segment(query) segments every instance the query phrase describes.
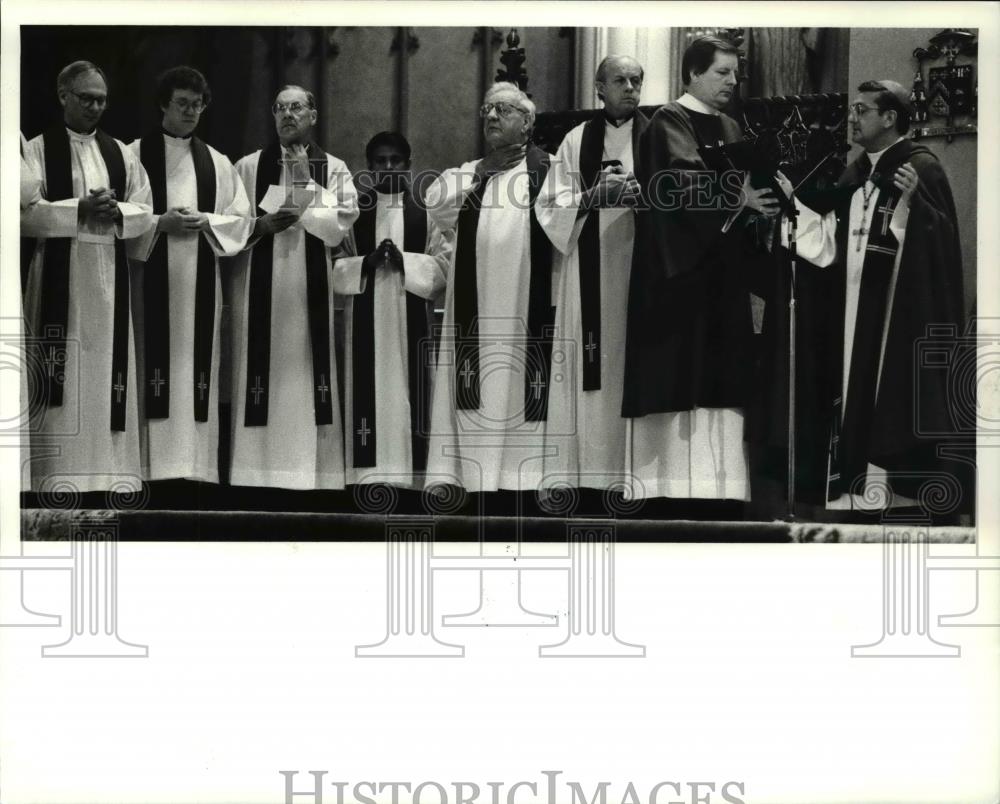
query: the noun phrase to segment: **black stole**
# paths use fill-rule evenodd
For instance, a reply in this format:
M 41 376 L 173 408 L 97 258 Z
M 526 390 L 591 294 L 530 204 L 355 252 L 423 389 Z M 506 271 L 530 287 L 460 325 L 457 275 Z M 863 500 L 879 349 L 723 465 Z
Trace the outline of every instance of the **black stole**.
M 352 332 L 352 422 L 353 464 L 355 468 L 375 467 L 376 463 L 376 392 L 374 322 L 375 261 L 366 259 L 362 268 L 366 283 L 364 292 L 354 297 Z M 429 398 L 429 354 L 420 346 L 428 344 L 429 326 L 426 300 L 407 292 L 406 297 L 407 322 L 406 327 L 411 434 L 412 469 L 417 473 L 426 469 Z M 426 211 L 418 199 L 407 190 L 403 195 L 404 238 L 403 251 L 423 254 L 426 248 L 427 228 Z M 353 230 L 358 255 L 366 257 L 375 251 L 376 195 L 367 193 L 359 199 L 361 211 Z M 402 270 L 403 265 L 392 265 L 394 270 Z M 381 393 L 393 393 L 387 387 Z
M 270 377 L 271 303 L 273 259 L 273 234 L 260 237 L 252 251 L 247 319 L 247 355 L 244 426 L 267 426 Z M 325 245 L 321 240 L 305 231 L 308 318 L 313 360 L 314 413 L 316 426 L 332 423 L 332 390 L 334 378 L 331 374 L 329 296 Z M 263 150 L 259 156 L 255 188 L 255 205 L 262 201 L 269 186 L 280 184 L 282 157 L 280 145 L 275 143 Z M 327 186 L 327 156 L 313 142 L 308 148 L 309 164 L 316 184 L 323 188 Z M 257 215 L 266 214 L 258 205 Z
M 852 492 L 854 481 L 866 474 L 878 383 L 882 336 L 888 304 L 888 293 L 899 243 L 889 226 L 901 194 L 892 183 L 893 175 L 901 163 L 888 152 L 880 158 L 879 172 L 872 175 L 875 208 L 865 249 L 848 381 L 846 406 L 841 395 L 843 356 L 837 366 L 836 386 L 838 390 L 834 403 L 831 469 L 828 500 L 836 499 L 840 494 Z M 856 247 L 856 234 L 845 231 L 839 239 L 838 246 L 843 257 L 842 270 L 846 272 L 847 250 Z M 855 162 L 842 180 L 862 188 L 868 174 L 862 175 Z M 843 343 L 844 299 L 840 298 L 839 310 L 840 342 Z M 849 228 L 849 206 L 845 213 L 845 230 Z
M 70 254 L 73 238 L 47 238 L 45 242 L 42 274 L 40 331 L 46 342 L 44 359 L 47 371 L 47 405 L 62 406 L 65 375 L 66 341 L 68 326 Z M 110 410 L 110 430 L 124 432 L 127 405 L 129 313 L 129 271 L 124 241 L 117 237 L 114 244 L 115 268 L 112 350 L 112 369 L 109 381 L 111 405 Z M 74 197 L 69 137 L 64 126 L 60 125 L 44 131 L 46 199 L 56 201 Z M 96 141 L 107 170 L 111 187 L 119 201 L 126 200 L 126 170 L 123 155 L 115 140 L 102 131 L 96 130 Z M 82 266 L 80 270 L 90 270 L 91 266 Z
M 601 390 L 601 250 L 599 223 L 599 209 L 595 208 L 588 213 L 578 239 L 578 255 L 581 309 L 581 341 L 584 352 L 582 359 L 582 387 L 584 391 Z M 590 189 L 596 182 L 601 169 L 607 120 L 605 113 L 599 113 L 584 125 L 581 141 L 579 161 L 581 180 L 584 189 Z M 632 142 L 633 156 L 638 152 L 638 138 L 645 126 L 646 118 L 637 111 L 633 118 Z
M 535 216 L 534 203 L 549 168 L 550 155 L 533 145 L 529 145 L 526 155 L 529 184 L 530 224 L 530 274 L 526 347 L 524 357 L 524 412 L 526 421 L 544 421 L 547 415 L 548 392 L 552 329 L 551 282 L 552 246 Z M 458 216 L 454 278 L 454 309 L 456 348 L 455 374 L 456 408 L 460 410 L 474 410 L 480 407 L 480 371 L 476 240 L 480 211 L 486 182 L 482 181 L 469 192 Z
M 159 237 L 145 265 L 143 294 L 145 315 L 144 341 L 145 355 L 145 402 L 146 416 L 152 419 L 169 417 L 170 369 L 168 254 L 168 235 Z M 215 256 L 203 232 L 198 239 L 194 334 L 194 367 L 192 380 L 194 391 L 194 419 L 200 422 L 208 421 L 208 405 L 214 332 L 215 292 Z M 140 158 L 150 179 L 154 214 L 161 215 L 167 211 L 167 196 L 164 134 L 158 130 L 143 137 L 140 142 Z M 214 163 L 207 146 L 198 137 L 191 137 L 191 151 L 196 177 L 198 211 L 212 213 L 216 212 L 216 179 Z

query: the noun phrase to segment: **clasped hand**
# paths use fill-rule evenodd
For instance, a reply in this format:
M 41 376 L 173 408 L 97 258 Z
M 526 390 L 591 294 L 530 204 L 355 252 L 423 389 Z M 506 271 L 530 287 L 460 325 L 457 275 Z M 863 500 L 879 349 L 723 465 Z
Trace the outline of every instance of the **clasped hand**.
M 374 251 L 365 258 L 365 262 L 370 266 L 373 262 L 377 265 L 380 261 L 383 266 L 388 268 L 401 267 L 403 263 L 403 256 L 393 241 L 389 238 L 385 238 Z
M 90 190 L 89 194 L 79 199 L 78 204 L 78 218 L 79 222 L 114 223 L 121 219 L 121 213 L 117 206 L 114 190 L 101 187 Z
M 632 208 L 638 205 L 641 195 L 639 183 L 633 174 L 620 165 L 612 165 L 601 171 L 596 182 L 584 199 L 583 205 L 586 209 L 599 208 Z
M 209 224 L 207 215 L 196 210 L 192 212 L 189 207 L 183 206 L 172 207 L 166 212 L 160 215 L 157 224 L 157 231 L 163 232 L 169 235 L 177 235 L 202 231 L 207 229 Z

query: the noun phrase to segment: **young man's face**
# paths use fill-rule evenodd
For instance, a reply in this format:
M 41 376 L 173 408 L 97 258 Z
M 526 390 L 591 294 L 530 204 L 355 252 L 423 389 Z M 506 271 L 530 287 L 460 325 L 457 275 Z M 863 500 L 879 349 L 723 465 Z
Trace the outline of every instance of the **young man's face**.
M 174 89 L 170 102 L 161 108 L 163 112 L 163 127 L 171 135 L 185 137 L 191 134 L 197 125 L 204 107 L 202 94 L 188 89 Z
M 404 181 L 410 170 L 410 162 L 396 145 L 379 145 L 373 151 L 368 167 L 375 177 L 376 189 L 385 192 L 397 192 L 403 188 Z

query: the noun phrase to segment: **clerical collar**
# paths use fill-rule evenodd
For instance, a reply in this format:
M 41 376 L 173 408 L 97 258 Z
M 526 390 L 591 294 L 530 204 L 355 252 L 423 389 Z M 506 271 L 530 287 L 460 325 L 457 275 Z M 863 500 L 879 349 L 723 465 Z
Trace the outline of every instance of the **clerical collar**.
M 865 152 L 867 154 L 872 166 L 872 173 L 874 173 L 878 161 L 881 157 L 884 154 L 891 148 L 906 138 L 899 136 L 895 141 L 885 148 L 879 151 L 872 153 Z
M 686 92 L 681 97 L 676 100 L 678 104 L 694 112 L 716 116 L 720 116 L 720 111 L 709 106 L 691 94 Z
M 77 131 L 67 126 L 66 129 L 70 137 L 83 141 L 92 140 L 96 135 L 96 129 L 86 133 Z
M 168 131 L 161 125 L 161 131 L 164 136 L 176 140 L 190 140 L 193 134 L 193 131 L 187 135 L 182 135 L 174 134 Z
M 606 123 L 615 128 L 621 128 L 626 126 L 634 120 L 634 113 L 626 118 L 619 121 L 616 121 L 609 117 L 605 111 L 604 115 Z

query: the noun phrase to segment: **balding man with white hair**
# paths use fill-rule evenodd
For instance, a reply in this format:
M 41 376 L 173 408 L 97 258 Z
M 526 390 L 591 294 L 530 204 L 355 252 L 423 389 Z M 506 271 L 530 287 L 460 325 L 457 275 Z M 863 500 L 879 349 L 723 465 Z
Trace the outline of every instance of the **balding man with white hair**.
M 442 337 L 435 374 L 428 462 L 428 484 L 449 476 L 470 491 L 518 490 L 535 489 L 541 478 L 551 350 L 551 246 L 534 216 L 533 206 L 548 169 L 549 156 L 528 142 L 536 107 L 517 86 L 498 82 L 487 91 L 481 110 L 487 155 L 444 172 L 424 196 L 430 217 L 441 230 L 455 230 L 455 246 L 451 260 Z
M 301 87 L 292 85 L 281 88 L 272 106 L 278 141 L 238 161 L 236 165 L 256 220 L 246 251 L 237 258 L 233 278 L 233 360 L 232 484 L 297 489 L 336 489 L 344 487 L 343 436 L 338 396 L 329 249 L 340 244 L 358 216 L 357 196 L 347 164 L 319 148 L 313 136 L 318 114 L 313 94 Z M 264 198 L 278 196 L 274 207 Z
M 562 369 L 567 381 L 552 386 L 549 407 L 550 435 L 546 444 L 551 448 L 545 460 L 546 483 L 605 489 L 625 482 L 628 421 L 621 414 L 628 290 L 635 226 L 634 208 L 640 189 L 633 173 L 633 150 L 648 121 L 638 110 L 643 80 L 643 67 L 632 57 L 612 55 L 601 61 L 594 80 L 603 109 L 568 133 L 559 147 L 537 205 L 538 218 L 555 247 L 555 337 L 563 344 L 572 343 L 575 347 Z

